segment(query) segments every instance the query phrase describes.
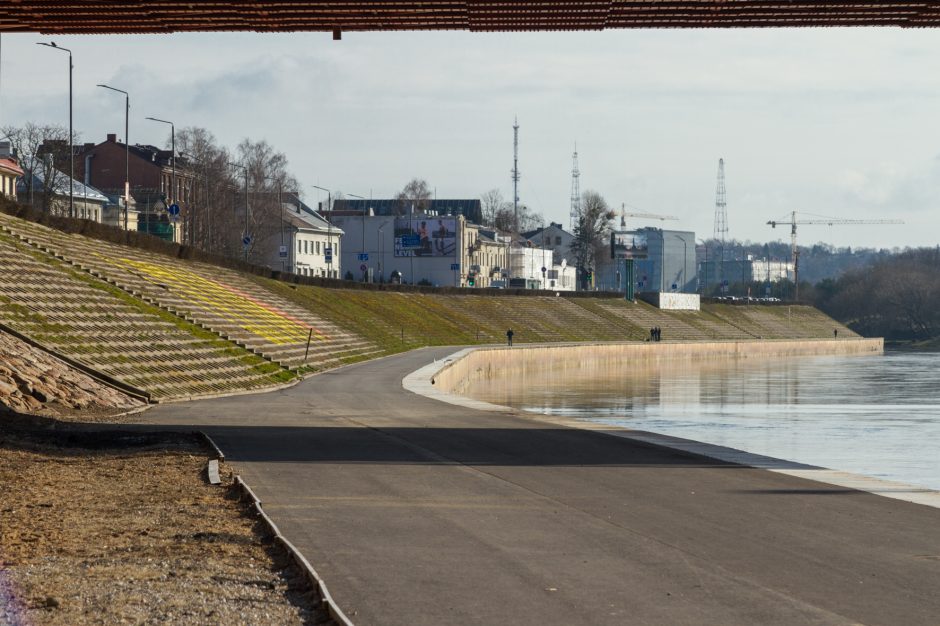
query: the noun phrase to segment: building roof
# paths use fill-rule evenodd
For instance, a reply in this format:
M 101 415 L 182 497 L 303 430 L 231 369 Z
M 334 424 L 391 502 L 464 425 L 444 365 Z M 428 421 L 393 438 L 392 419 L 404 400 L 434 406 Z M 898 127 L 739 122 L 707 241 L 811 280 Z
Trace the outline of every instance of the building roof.
M 71 179 L 72 187 L 72 195 L 77 198 L 99 202 L 105 204 L 111 203 L 109 197 L 97 189 L 70 178 L 65 173 L 59 172 L 62 176 L 57 177 L 54 188 L 51 190 L 54 195 L 69 197 L 69 191 L 68 183 Z M 34 189 L 39 189 L 45 191 L 45 182 L 41 172 L 34 172 L 32 175 L 33 185 Z M 24 193 L 28 190 L 27 179 L 30 175 L 27 173 L 17 181 L 17 193 Z
M 521 237 L 527 239 L 531 239 L 549 230 L 557 230 L 567 235 L 574 236 L 563 228 L 561 224 L 552 222 L 547 226 L 529 231 L 520 233 Z
M 468 221 L 478 223 L 482 220 L 482 205 L 480 199 L 429 199 L 425 209 L 418 211 L 416 207 L 415 213 L 419 212 L 429 216 L 460 215 L 464 216 Z M 378 199 L 364 200 L 343 198 L 335 200 L 332 208 L 338 212 L 352 211 L 357 215 L 372 209 L 375 216 L 385 216 L 406 215 L 410 212 L 410 208 L 403 209 L 398 199 Z
M 11 158 L 0 158 L 0 169 L 8 173 L 12 173 L 16 176 L 23 176 L 24 172 L 19 166 L 17 162 Z
M 321 215 L 296 197 L 292 195 L 292 202 L 282 202 L 284 220 L 288 225 L 298 229 L 314 230 L 326 232 L 330 232 L 341 235 L 344 232 L 338 226 L 329 222 Z
M 921 0 L 736 0 L 578 0 L 563 2 L 556 0 L 511 0 L 500 2 L 439 1 L 435 2 L 368 0 L 357 2 L 289 2 L 269 0 L 217 0 L 213 2 L 183 2 L 167 0 L 140 0 L 132 2 L 90 2 L 86 0 L 19 0 L 5 3 L 4 14 L 0 19 L 0 31 L 85 34 L 94 33 L 165 33 L 189 31 L 252 31 L 263 32 L 332 31 L 337 39 L 342 31 L 462 30 L 471 32 L 504 31 L 601 30 L 631 28 L 731 28 L 853 26 L 940 27 L 940 13 L 934 3 Z

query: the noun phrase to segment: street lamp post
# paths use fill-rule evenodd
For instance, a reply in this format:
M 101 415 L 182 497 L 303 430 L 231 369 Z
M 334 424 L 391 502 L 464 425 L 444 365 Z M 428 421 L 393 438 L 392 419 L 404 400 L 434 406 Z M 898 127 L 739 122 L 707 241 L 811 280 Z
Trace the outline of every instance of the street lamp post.
M 119 89 L 103 84 L 98 84 L 97 86 L 121 93 L 125 95 L 126 104 L 125 109 L 125 178 L 124 190 L 124 231 L 128 230 L 129 191 L 129 93 L 123 90 Z
M 361 238 L 360 243 L 361 253 L 365 253 L 364 229 L 365 223 L 365 207 L 361 214 Z M 365 200 L 365 197 L 349 193 L 348 196 L 359 199 Z
M 331 222 L 331 217 L 327 215 L 326 220 L 328 224 L 328 249 L 330 253 L 327 263 L 328 267 L 328 276 L 332 279 L 332 260 L 333 254 Z M 315 188 L 324 191 L 328 192 L 328 199 L 327 214 L 331 213 L 332 209 L 331 192 L 330 190 L 316 185 L 311 186 Z
M 53 42 L 38 42 L 37 45 L 41 45 L 68 53 L 69 57 L 69 140 L 70 162 L 69 199 L 69 217 L 75 217 L 74 200 L 74 191 L 73 187 L 74 179 L 73 114 L 73 69 L 72 54 L 71 50 L 58 46 Z M 51 189 L 46 191 L 51 194 Z M 50 180 L 45 182 L 49 184 Z
M 168 206 L 175 203 L 176 188 L 175 151 L 175 126 L 172 122 L 152 117 L 148 117 L 145 119 L 171 125 L 171 185 L 170 194 L 168 194 L 167 203 Z
M 277 200 L 280 219 L 280 241 L 279 258 L 281 259 L 282 271 L 286 270 L 286 264 L 285 257 L 281 256 L 281 249 L 287 250 L 284 247 L 284 228 L 285 224 L 282 197 L 282 181 L 280 178 L 262 177 L 263 180 L 268 181 L 274 181 L 277 185 Z
M 707 291 L 708 285 L 708 248 L 707 243 L 704 239 L 698 241 L 703 244 L 704 252 L 704 281 L 699 281 L 705 283 L 701 286 L 700 290 L 704 296 Z
M 250 210 L 249 205 L 249 171 L 247 166 L 233 163 L 232 167 L 244 169 L 245 175 L 245 200 L 246 204 L 245 209 L 245 232 L 243 236 L 244 251 L 245 261 L 248 262 L 248 257 L 250 244 L 249 221 Z
M 196 157 L 182 150 L 179 155 L 202 166 L 205 185 L 205 198 L 203 222 L 200 226 L 200 244 L 204 250 L 209 251 L 210 247 L 210 221 L 209 217 L 210 213 L 209 208 L 210 195 L 209 190 L 209 166 L 207 161 Z M 195 230 L 196 220 L 196 212 L 192 211 L 190 215 L 191 226 L 190 227 L 190 241 L 191 245 L 196 246 L 196 240 Z M 193 187 L 194 191 L 193 196 L 195 199 L 196 191 L 195 179 Z

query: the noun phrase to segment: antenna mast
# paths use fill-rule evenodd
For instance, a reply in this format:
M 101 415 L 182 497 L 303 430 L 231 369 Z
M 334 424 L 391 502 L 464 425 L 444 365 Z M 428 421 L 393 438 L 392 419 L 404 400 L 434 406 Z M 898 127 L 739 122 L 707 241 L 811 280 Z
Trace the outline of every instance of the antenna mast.
M 580 173 L 578 163 L 578 156 L 576 144 L 573 156 L 572 178 L 571 193 L 570 224 L 570 232 L 574 232 L 580 218 L 581 210 L 581 200 L 579 182 Z
M 513 232 L 517 234 L 519 230 L 518 207 L 518 184 L 520 176 L 518 169 L 518 133 L 519 127 L 517 119 L 515 117 L 513 126 L 514 134 L 514 163 L 512 172 L 513 190 Z
M 725 242 L 728 231 L 726 201 L 726 195 L 724 165 L 723 158 L 720 158 L 718 167 L 714 221 L 714 226 L 713 239 L 720 241 L 720 266 L 719 281 L 723 281 L 723 267 L 725 246 Z
M 725 179 L 723 158 L 719 158 L 719 162 L 717 179 L 713 238 L 720 241 L 723 249 L 726 237 L 728 232 L 726 202 L 726 196 Z

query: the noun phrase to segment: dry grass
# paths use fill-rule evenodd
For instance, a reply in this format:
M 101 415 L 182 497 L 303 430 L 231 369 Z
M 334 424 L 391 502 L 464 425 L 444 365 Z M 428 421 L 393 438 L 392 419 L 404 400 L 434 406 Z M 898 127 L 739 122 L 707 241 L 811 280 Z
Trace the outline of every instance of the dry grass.
M 121 448 L 63 447 L 33 438 L 0 439 L 0 623 L 63 624 L 291 624 L 318 623 L 325 618 L 301 577 L 261 534 L 253 519 L 246 516 L 231 487 L 210 486 L 205 479 L 206 452 L 192 440 L 163 438 L 162 442 L 112 442 Z M 231 485 L 231 473 L 225 472 L 225 482 Z

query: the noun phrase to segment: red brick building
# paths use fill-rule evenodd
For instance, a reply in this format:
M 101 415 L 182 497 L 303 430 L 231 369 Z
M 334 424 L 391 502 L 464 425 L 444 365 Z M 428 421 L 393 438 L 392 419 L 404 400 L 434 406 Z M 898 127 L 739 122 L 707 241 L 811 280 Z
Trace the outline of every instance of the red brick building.
M 181 223 L 185 224 L 187 217 L 195 208 L 195 173 L 187 161 L 177 155 L 175 167 L 176 190 L 172 189 L 173 164 L 171 151 L 160 149 L 154 146 L 137 144 L 130 146 L 127 157 L 127 168 L 131 199 L 131 209 L 139 213 L 138 230 L 145 230 L 166 237 L 168 221 L 166 210 L 168 204 L 175 203 L 180 206 Z M 76 147 L 75 166 L 76 178 L 113 196 L 123 197 L 125 178 L 125 144 L 118 141 L 115 134 L 108 134 L 105 142 L 97 144 L 88 143 Z M 179 238 L 181 229 L 176 229 L 175 238 Z

